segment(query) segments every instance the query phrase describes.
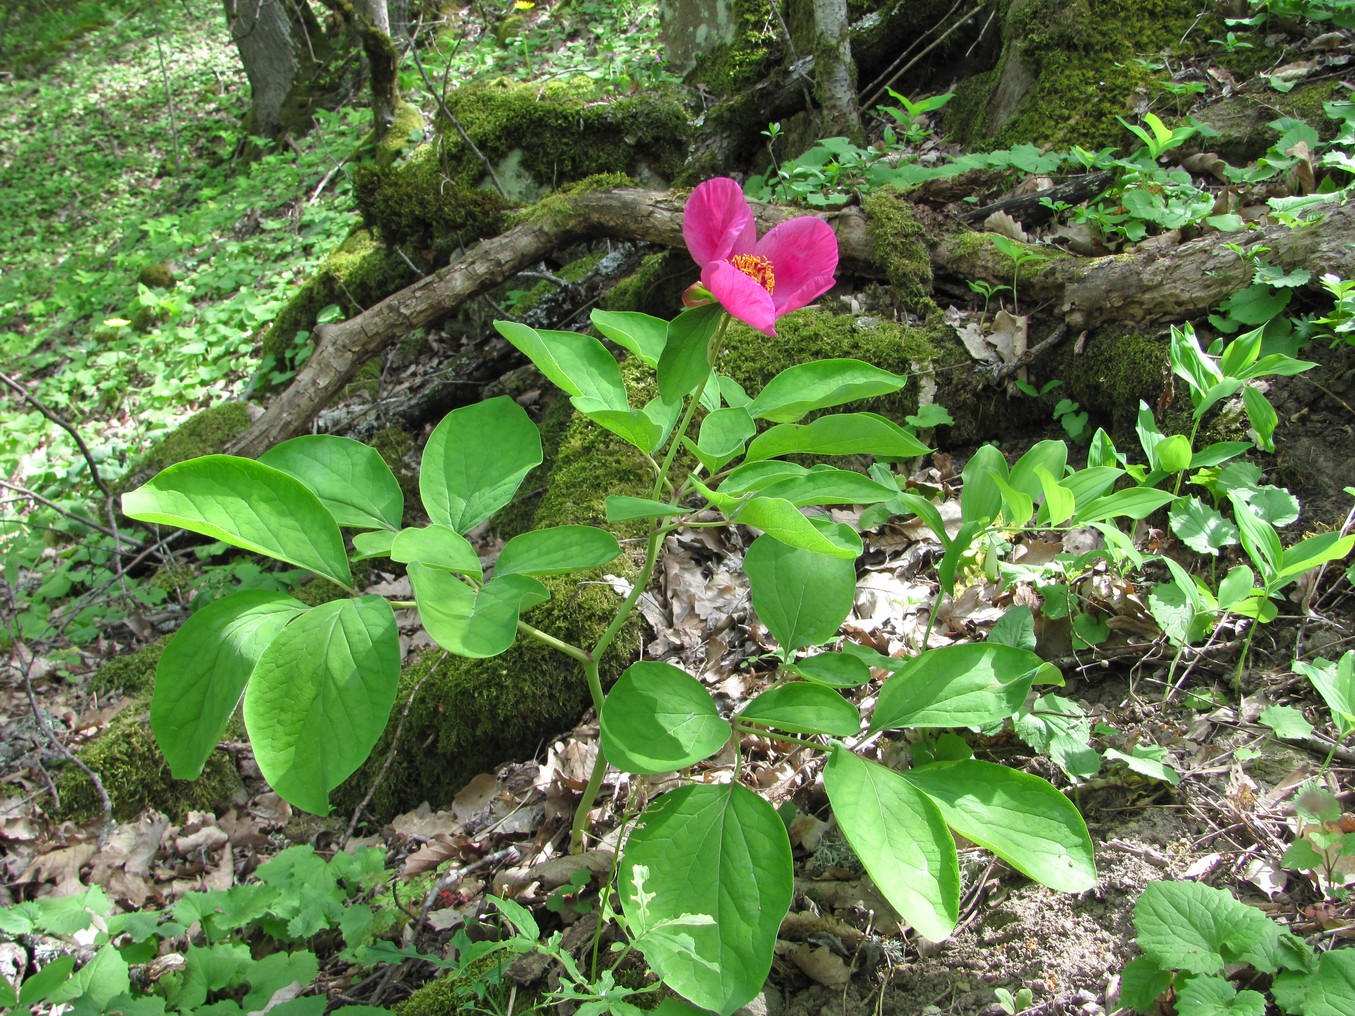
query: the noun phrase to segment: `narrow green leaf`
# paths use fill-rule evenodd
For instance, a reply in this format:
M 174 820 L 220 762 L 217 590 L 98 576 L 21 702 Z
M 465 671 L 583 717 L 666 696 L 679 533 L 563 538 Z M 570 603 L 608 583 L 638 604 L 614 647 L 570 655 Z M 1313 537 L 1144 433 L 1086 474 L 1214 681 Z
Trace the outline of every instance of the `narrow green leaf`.
M 1242 388 L 1243 403 L 1256 436 L 1258 446 L 1272 454 L 1275 450 L 1273 436 L 1278 423 L 1278 415 L 1266 396 L 1257 389 L 1249 385 Z
M 1332 531 L 1307 538 L 1282 551 L 1275 582 L 1281 584 L 1298 577 L 1308 571 L 1327 563 L 1344 559 L 1355 545 L 1355 535 L 1343 535 L 1338 531 Z
M 769 535 L 755 539 L 745 554 L 744 568 L 750 582 L 752 604 L 759 618 L 778 642 L 784 659 L 799 649 L 823 643 L 833 638 L 854 604 L 856 580 L 854 560 L 832 557 L 791 546 Z
M 756 528 L 777 540 L 790 546 L 820 555 L 852 561 L 861 554 L 862 546 L 860 538 L 850 527 L 843 525 L 816 525 L 789 501 L 779 498 L 755 497 L 741 505 L 731 518 L 731 521 Z
M 824 784 L 838 824 L 877 888 L 894 909 L 923 936 L 934 941 L 944 940 L 953 930 L 958 916 L 959 874 L 955 844 L 936 805 L 896 772 L 859 758 L 840 746 L 833 751 L 824 772 Z
M 292 476 L 250 459 L 221 454 L 191 459 L 169 467 L 142 486 L 122 496 L 123 513 L 140 521 L 177 526 L 314 572 L 348 588 L 352 582 L 342 536 L 332 515 L 306 486 Z
M 1060 484 L 1044 465 L 1036 466 L 1035 472 L 1041 486 L 1044 500 L 1038 519 L 1041 524 L 1056 528 L 1073 516 L 1076 505 L 1076 495 L 1072 490 Z
M 595 527 L 579 525 L 567 525 L 524 533 L 510 539 L 503 548 L 495 565 L 494 576 L 499 578 L 509 575 L 554 575 L 593 568 L 611 561 L 621 553 L 620 545 L 611 533 Z
M 474 548 L 464 536 L 445 524 L 405 529 L 396 534 L 390 549 L 392 560 L 406 564 L 417 563 L 456 573 L 470 575 L 478 581 L 483 575 L 481 562 Z
M 927 650 L 918 656 L 899 663 L 895 673 L 882 685 L 870 729 L 872 733 L 880 730 L 913 727 L 981 726 L 1001 721 L 1019 710 L 1043 661 L 1035 653 L 1009 646 L 985 642 L 961 644 Z
M 992 763 L 970 759 L 956 762 L 940 762 L 902 772 L 901 776 L 924 793 L 938 806 L 947 824 L 962 835 L 988 849 L 1026 875 L 1047 886 L 1064 892 L 1083 892 L 1094 887 L 1097 881 L 1093 847 L 1085 823 L 1074 805 L 1060 792 L 1040 777 Z
M 608 495 L 605 500 L 606 521 L 614 523 L 628 521 L 640 518 L 658 518 L 685 514 L 688 509 L 673 505 L 648 499 L 619 495 Z
M 429 635 L 445 650 L 470 658 L 489 658 L 506 651 L 515 641 L 520 612 L 549 599 L 549 590 L 536 579 L 523 575 L 496 577 L 477 591 L 449 572 L 415 563 L 408 567 L 421 619 Z
M 745 460 L 753 461 L 793 454 L 820 455 L 843 455 L 868 454 L 887 459 L 903 459 L 925 454 L 931 450 L 915 436 L 884 417 L 869 413 L 825 415 L 807 425 L 783 424 L 775 426 L 756 437 L 749 445 Z
M 1008 468 L 1005 458 L 995 445 L 982 445 L 970 458 L 962 471 L 961 517 L 967 521 L 995 520 L 1002 511 L 1003 502 L 1001 490 L 994 481 L 1000 479 L 1005 480 L 1008 475 Z
M 436 426 L 424 449 L 419 479 L 421 499 L 432 523 L 450 526 L 462 535 L 510 502 L 526 474 L 542 462 L 541 436 L 523 408 L 507 396 L 501 396 L 452 411 Z
M 1043 440 L 1032 446 L 1011 467 L 1006 480 L 1011 487 L 1025 494 L 1033 501 L 1038 501 L 1044 493 L 1044 486 L 1039 475 L 1042 468 L 1053 478 L 1061 477 L 1065 470 L 1067 455 L 1067 444 L 1062 440 Z
M 400 648 L 393 610 L 383 597 L 373 595 L 324 603 L 299 616 L 270 642 L 255 666 L 245 697 L 244 718 L 260 771 L 276 792 L 294 805 L 321 816 L 329 811 L 328 794 L 364 762 L 385 727 L 400 676 Z
M 623 771 L 642 775 L 679 771 L 718 752 L 733 733 L 729 723 L 720 716 L 711 695 L 698 680 L 676 667 L 662 662 L 640 661 L 629 666 L 608 693 L 600 717 L 601 742 L 608 761 Z
M 754 997 L 763 987 L 771 966 L 777 932 L 789 908 L 793 892 L 792 855 L 784 824 L 770 804 L 753 792 L 733 783 L 722 785 L 688 785 L 663 795 L 642 814 L 623 851 L 618 878 L 623 911 L 638 937 L 657 924 L 690 915 L 708 916 L 712 923 L 681 928 L 694 947 L 690 952 L 670 946 L 664 938 L 643 938 L 641 948 L 650 964 L 671 988 L 693 1002 L 726 1016 Z M 637 897 L 636 874 L 640 867 L 649 869 L 643 883 L 644 898 Z
M 802 682 L 793 682 L 765 691 L 753 699 L 740 713 L 741 719 L 792 733 L 852 736 L 859 732 L 861 724 L 860 715 L 855 707 L 834 690 L 821 684 Z
M 851 359 L 825 359 L 793 365 L 772 378 L 747 408 L 753 419 L 766 419 L 776 423 L 794 423 L 812 411 L 896 392 L 906 385 L 908 379 L 859 360 Z
M 293 620 L 307 610 L 304 604 L 284 594 L 260 590 L 245 590 L 217 600 L 191 616 L 168 643 L 158 663 L 150 714 L 152 729 L 175 779 L 196 779 L 220 739 L 245 690 L 246 683 L 268 644 Z
M 1355 730 L 1355 650 L 1349 650 L 1336 663 L 1319 657 L 1310 662 L 1296 661 L 1292 664 L 1294 671 L 1307 677 L 1311 681 L 1330 711 L 1335 725 L 1343 738 Z
M 781 478 L 803 476 L 809 471 L 806 467 L 793 463 L 774 460 L 761 460 L 741 464 L 730 471 L 720 484 L 719 489 L 722 494 L 736 496 L 758 490 Z
M 1131 487 L 1098 498 L 1079 508 L 1073 522 L 1079 526 L 1119 517 L 1141 520 L 1176 499 L 1170 492 L 1149 487 Z
M 883 485 L 860 473 L 818 465 L 802 475 L 772 481 L 757 492 L 763 497 L 784 499 L 799 507 L 815 505 L 870 504 L 900 498 L 897 487 Z
M 1279 538 L 1274 528 L 1255 513 L 1242 495 L 1235 491 L 1229 491 L 1229 499 L 1233 508 L 1239 531 L 1239 536 L 1244 549 L 1262 575 L 1265 585 L 1269 588 L 1276 580 L 1283 549 Z
M 386 462 L 374 448 L 355 440 L 332 435 L 306 435 L 283 442 L 261 455 L 258 461 L 292 475 L 312 490 L 341 526 L 369 529 L 398 529 L 403 515 L 404 500 L 401 488 Z

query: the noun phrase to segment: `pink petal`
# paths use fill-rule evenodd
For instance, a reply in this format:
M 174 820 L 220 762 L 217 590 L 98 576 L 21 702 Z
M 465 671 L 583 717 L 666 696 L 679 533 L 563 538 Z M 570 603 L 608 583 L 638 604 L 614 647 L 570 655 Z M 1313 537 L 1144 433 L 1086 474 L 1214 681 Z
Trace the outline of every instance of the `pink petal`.
M 775 323 L 776 313 L 771 294 L 751 278 L 727 262 L 720 261 L 708 264 L 702 271 L 701 280 L 728 313 L 768 336 L 776 336 Z
M 751 251 L 756 241 L 756 227 L 751 211 L 738 183 L 730 178 L 713 178 L 698 185 L 691 194 L 685 207 L 683 227 L 684 238 L 690 253 L 697 264 L 703 267 L 711 262 L 727 260 L 733 254 Z
M 825 221 L 811 216 L 803 216 L 777 225 L 758 242 L 755 252 L 771 260 L 775 279 L 772 293 L 777 317 L 808 304 L 832 287 L 839 257 L 836 236 Z

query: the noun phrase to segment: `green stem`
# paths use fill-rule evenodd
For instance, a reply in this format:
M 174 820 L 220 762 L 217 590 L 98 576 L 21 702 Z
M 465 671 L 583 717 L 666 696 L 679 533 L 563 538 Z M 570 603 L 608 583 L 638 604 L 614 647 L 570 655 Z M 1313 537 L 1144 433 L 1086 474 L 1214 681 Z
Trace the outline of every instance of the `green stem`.
M 545 632 L 519 619 L 517 627 L 520 631 L 572 658 L 587 667 L 595 662 L 593 657 L 586 651 Z
M 792 743 L 801 746 L 821 751 L 825 750 L 825 746 L 820 743 L 807 740 L 763 727 L 752 726 L 747 723 L 735 720 L 731 726 L 736 734 L 748 734 L 770 738 L 778 742 Z
M 664 538 L 672 528 L 657 521 L 652 524 L 647 541 L 645 560 L 628 594 L 611 622 L 599 637 L 591 653 L 583 654 L 582 660 L 594 705 L 600 716 L 605 698 L 600 679 L 599 663 L 638 603 L 653 575 Z M 587 825 L 587 816 L 594 804 L 608 765 L 600 741 L 594 767 L 576 810 L 571 829 L 570 849 L 573 854 L 581 852 Z M 693 420 L 708 374 L 693 391 L 678 427 L 674 430 L 653 489 L 652 500 L 658 500 L 668 482 L 671 469 L 682 440 Z M 708 345 L 707 364 L 712 366 L 730 319 L 726 314 Z

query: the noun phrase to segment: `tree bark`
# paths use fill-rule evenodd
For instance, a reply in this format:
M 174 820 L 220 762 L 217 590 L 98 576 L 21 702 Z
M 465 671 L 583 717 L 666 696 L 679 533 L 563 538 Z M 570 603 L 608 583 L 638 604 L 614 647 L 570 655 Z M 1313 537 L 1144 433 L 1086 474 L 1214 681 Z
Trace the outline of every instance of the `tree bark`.
M 257 456 L 277 442 L 299 435 L 354 375 L 361 364 L 410 331 L 425 326 L 561 248 L 589 237 L 604 236 L 682 247 L 683 199 L 670 193 L 627 188 L 573 196 L 565 210 L 480 243 L 461 259 L 396 293 L 352 319 L 316 328 L 317 349 L 292 383 L 230 449 L 237 454 Z M 1251 266 L 1226 247 L 1233 234 L 1214 234 L 1165 250 L 1147 248 L 1134 255 L 1090 259 L 1067 257 L 1041 263 L 1019 281 L 1022 300 L 1054 307 L 1047 315 L 1076 332 L 1119 321 L 1147 325 L 1196 317 L 1251 281 Z M 1249 234 L 1248 246 L 1267 246 L 1267 259 L 1287 270 L 1305 266 L 1355 276 L 1355 248 L 1348 241 L 1355 229 L 1355 205 L 1332 207 L 1318 223 L 1297 230 L 1277 224 Z M 1011 279 L 1011 261 L 989 244 L 975 245 L 953 236 L 942 238 L 930 252 L 935 274 L 957 280 L 985 278 L 998 282 Z M 883 277 L 863 216 L 854 209 L 832 216 L 843 272 L 868 277 Z M 761 231 L 798 214 L 796 210 L 757 204 L 753 209 Z
M 816 94 L 822 107 L 824 135 L 846 137 L 859 145 L 864 142 L 857 92 L 857 74 L 850 43 L 850 24 L 846 0 L 813 0 L 816 68 L 817 75 Z
M 399 57 L 390 33 L 388 8 L 386 0 L 320 0 L 323 4 L 345 23 L 360 40 L 367 65 L 372 99 L 374 134 L 378 140 L 383 137 L 393 122 L 396 109 L 400 101 L 398 81 Z
M 320 61 L 316 49 L 323 37 L 319 24 L 304 0 L 223 0 L 228 28 L 251 86 L 252 102 L 248 126 L 251 134 L 270 138 L 279 137 L 290 125 L 284 111 L 295 104 Z

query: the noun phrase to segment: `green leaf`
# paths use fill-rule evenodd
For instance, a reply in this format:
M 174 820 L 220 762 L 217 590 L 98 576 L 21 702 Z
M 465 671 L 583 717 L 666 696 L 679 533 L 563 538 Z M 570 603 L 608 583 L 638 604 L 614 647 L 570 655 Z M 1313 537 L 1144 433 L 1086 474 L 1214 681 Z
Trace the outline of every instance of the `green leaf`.
M 1325 951 L 1318 959 L 1316 970 L 1306 993 L 1303 1016 L 1346 1016 L 1355 1011 L 1355 953 L 1348 949 Z
M 1176 1009 L 1178 1016 L 1264 1016 L 1267 1010 L 1265 996 L 1251 989 L 1240 992 L 1223 976 L 1196 975 L 1182 978 L 1177 992 Z
M 50 1000 L 70 979 L 76 960 L 74 955 L 56 956 L 36 973 L 23 981 L 19 991 L 19 1002 L 23 1005 L 31 1006 Z
M 885 486 L 860 473 L 823 466 L 816 466 L 803 475 L 786 477 L 770 482 L 758 492 L 759 496 L 785 499 L 797 506 L 855 504 L 871 504 L 899 498 L 900 493 L 896 487 Z
M 244 718 L 259 769 L 275 791 L 294 805 L 321 816 L 329 811 L 328 794 L 364 762 L 385 727 L 399 681 L 401 654 L 393 610 L 383 597 L 373 595 L 321 604 L 298 617 L 270 642 L 255 666 L 245 698 Z
M 719 489 L 722 494 L 736 496 L 755 491 L 781 478 L 803 476 L 809 471 L 806 467 L 793 463 L 774 460 L 763 460 L 743 463 L 731 470 L 720 484 Z
M 1004 479 L 995 475 L 990 477 L 990 482 L 997 487 L 1001 496 L 1003 507 L 1001 515 L 1008 523 L 1020 527 L 1026 526 L 1030 521 L 1034 512 L 1034 503 L 1032 498 L 1023 492 L 1015 489 Z
M 577 332 L 537 330 L 516 322 L 495 321 L 494 326 L 512 345 L 529 358 L 548 379 L 572 397 L 593 400 L 602 408 L 624 411 L 628 409 L 628 396 L 616 361 L 598 339 Z M 494 443 L 483 447 L 496 448 Z
M 1025 494 L 1034 501 L 1038 501 L 1044 493 L 1045 485 L 1040 478 L 1041 469 L 1046 472 L 1050 480 L 1055 480 L 1064 474 L 1067 456 L 1067 444 L 1062 440 L 1043 440 L 1032 446 L 1011 467 L 1005 479 L 1012 488 Z
M 752 542 L 745 555 L 744 568 L 750 582 L 752 606 L 780 646 L 783 659 L 805 646 L 822 644 L 833 638 L 853 607 L 856 583 L 855 564 L 851 559 L 828 556 L 792 546 L 765 534 Z
M 898 664 L 895 672 L 882 686 L 869 731 L 910 727 L 981 726 L 1001 721 L 1019 710 L 1043 661 L 1031 651 L 987 642 L 961 644 L 927 650 L 918 656 Z
M 144 522 L 174 525 L 314 572 L 348 588 L 352 582 L 342 536 L 332 515 L 306 486 L 292 476 L 250 459 L 221 454 L 191 459 L 169 467 L 142 486 L 122 496 L 123 513 Z
M 648 499 L 619 495 L 607 495 L 605 502 L 606 517 L 608 522 L 616 523 L 642 518 L 657 518 L 681 515 L 686 513 L 688 509 L 673 505 Z
M 1189 438 L 1182 434 L 1176 434 L 1165 438 L 1157 444 L 1155 451 L 1157 467 L 1166 473 L 1177 473 L 1189 468 L 1192 460 L 1192 451 Z
M 1176 499 L 1170 492 L 1149 487 L 1130 487 L 1096 499 L 1079 508 L 1073 521 L 1077 525 L 1086 525 L 1091 523 L 1119 517 L 1141 520 Z
M 479 581 L 483 574 L 479 556 L 467 539 L 447 525 L 431 525 L 424 527 L 403 529 L 396 535 L 390 549 L 392 561 L 407 564 L 417 563 L 456 573 L 469 575 Z
M 366 529 L 398 529 L 403 515 L 404 501 L 402 490 L 387 464 L 375 449 L 359 441 L 332 435 L 306 435 L 283 442 L 261 455 L 258 461 L 291 475 L 311 489 L 340 525 Z
M 1154 1011 L 1156 1000 L 1171 986 L 1172 976 L 1170 972 L 1162 969 L 1151 959 L 1145 956 L 1139 956 L 1127 963 L 1121 975 L 1120 1001 L 1123 1006 L 1145 1014 Z
M 683 311 L 669 323 L 664 347 L 656 367 L 660 395 L 670 402 L 676 402 L 697 391 L 710 375 L 711 369 L 708 360 L 708 347 L 725 313 L 721 306 L 712 304 Z
M 1034 615 L 1028 606 L 1017 605 L 1008 609 L 989 631 L 986 641 L 995 644 L 1001 644 L 1032 652 L 1035 650 L 1037 642 L 1035 631 Z
M 1060 484 L 1050 472 L 1042 466 L 1037 466 L 1035 471 L 1042 488 L 1044 502 L 1038 517 L 1039 524 L 1052 527 L 1059 526 L 1074 515 L 1076 504 L 1076 495 L 1074 491 Z
M 1179 498 L 1169 511 L 1169 523 L 1172 530 L 1187 546 L 1198 553 L 1217 556 L 1219 549 L 1236 544 L 1238 540 L 1238 528 L 1227 520 L 1215 509 L 1206 505 L 1197 497 Z
M 355 533 L 352 537 L 352 541 L 354 552 L 351 559 L 355 561 L 364 560 L 376 557 L 389 557 L 391 552 L 396 534 L 388 530 L 381 529 Z
M 795 423 L 810 412 L 868 398 L 894 393 L 906 385 L 908 379 L 859 360 L 843 358 L 812 361 L 791 366 L 772 378 L 747 409 L 753 419 L 766 419 L 776 423 Z
M 786 670 L 810 680 L 834 688 L 847 688 L 858 687 L 871 681 L 870 664 L 845 652 L 824 652 L 816 655 L 801 658 L 787 665 Z
M 595 309 L 590 314 L 591 321 L 604 336 L 626 349 L 652 368 L 656 368 L 667 338 L 668 321 L 638 312 L 618 312 Z
M 961 517 L 967 521 L 995 520 L 1001 513 L 1003 504 L 1002 491 L 994 480 L 1005 480 L 1009 474 L 1006 459 L 995 445 L 982 445 L 971 457 L 962 471 Z
M 1191 469 L 1200 469 L 1219 465 L 1241 454 L 1251 450 L 1253 446 L 1250 442 L 1232 441 L 1213 442 L 1204 448 L 1197 451 L 1193 454 L 1190 465 Z
M 526 474 L 542 462 L 541 436 L 523 408 L 505 395 L 452 411 L 436 426 L 424 449 L 419 480 L 421 498 L 430 520 L 464 534 L 510 502 Z
M 770 689 L 755 697 L 739 714 L 743 720 L 793 733 L 853 736 L 860 731 L 861 721 L 857 708 L 831 688 L 816 683 L 794 682 Z
M 195 779 L 216 746 L 240 700 L 248 680 L 264 650 L 283 628 L 307 609 L 303 603 L 280 593 L 248 589 L 217 600 L 192 615 L 169 642 L 158 663 L 150 713 L 152 729 L 176 779 Z
M 1266 451 L 1273 453 L 1275 449 L 1273 439 L 1274 432 L 1278 423 L 1277 413 L 1264 394 L 1249 385 L 1242 388 L 1243 402 L 1257 440 L 1257 445 Z
M 745 444 L 756 432 L 756 426 L 744 408 L 722 408 L 708 414 L 701 423 L 697 446 L 713 472 L 742 450 Z
M 421 619 L 430 636 L 444 649 L 467 658 L 489 658 L 506 651 L 515 641 L 520 613 L 549 599 L 549 590 L 536 579 L 523 575 L 498 576 L 477 590 L 448 572 L 415 563 L 408 567 Z
M 1077 703 L 1057 695 L 1049 694 L 1036 699 L 1029 710 L 1019 714 L 1015 721 L 1015 731 L 1020 738 L 1034 748 L 1046 754 L 1069 775 L 1084 778 L 1095 775 L 1101 769 L 1101 757 L 1090 745 L 1091 724 L 1085 713 Z
M 661 662 L 639 661 L 627 668 L 607 695 L 600 718 L 601 741 L 607 759 L 622 771 L 640 774 L 675 772 L 713 755 L 726 743 L 733 732 L 728 722 L 721 717 L 710 694 L 700 682 L 675 666 Z
M 1123 762 L 1130 770 L 1143 776 L 1163 782 L 1173 786 L 1179 783 L 1179 774 L 1163 761 L 1167 756 L 1163 747 L 1139 743 L 1135 745 L 1131 753 L 1125 753 L 1113 748 L 1106 748 L 1103 754 L 1106 760 Z
M 997 764 L 970 759 L 956 762 L 938 762 L 899 774 L 936 803 L 947 824 L 962 835 L 993 852 L 1021 872 L 1047 886 L 1064 892 L 1083 892 L 1095 886 L 1097 880 L 1093 846 L 1082 817 L 1067 798 L 1042 778 Z
M 1355 730 L 1355 650 L 1349 650 L 1335 663 L 1322 658 L 1317 658 L 1310 662 L 1294 661 L 1293 668 L 1295 672 L 1308 677 L 1330 710 L 1334 723 L 1343 738 Z
M 854 561 L 862 551 L 860 536 L 846 524 L 816 524 L 790 502 L 780 498 L 755 497 L 740 506 L 729 521 L 759 529 L 776 540 L 794 548 L 810 551 L 818 555 Z
M 656 421 L 648 412 L 628 408 L 623 410 L 610 409 L 592 399 L 574 398 L 572 402 L 578 411 L 606 430 L 616 435 L 648 455 L 661 446 L 667 434 L 666 422 L 671 413 L 665 414 L 665 422 Z
M 958 915 L 959 882 L 958 861 L 954 842 L 936 805 L 897 772 L 861 759 L 840 746 L 833 751 L 824 772 L 824 785 L 840 828 L 878 889 L 894 909 L 923 936 L 934 941 L 944 940 L 953 931 Z
M 1330 531 L 1303 540 L 1282 551 L 1279 561 L 1279 567 L 1274 581 L 1276 585 L 1282 585 L 1323 564 L 1344 559 L 1355 545 L 1355 535 L 1343 535 L 1338 531 Z
M 129 992 L 131 988 L 129 966 L 116 947 L 110 943 L 102 946 L 84 966 L 70 975 L 63 986 L 47 993 L 47 1001 L 54 1003 L 65 1002 L 74 999 L 88 999 L 100 1011 L 116 996 Z
M 1241 543 L 1262 576 L 1264 584 L 1268 588 L 1275 584 L 1283 550 L 1280 540 L 1273 526 L 1256 515 L 1242 495 L 1235 491 L 1229 491 L 1229 497 L 1239 529 Z
M 925 454 L 931 450 L 912 434 L 885 418 L 871 413 L 825 415 L 806 425 L 784 424 L 774 426 L 752 440 L 746 455 L 746 460 L 753 461 L 793 454 L 818 455 L 843 455 L 870 454 L 878 458 L 903 459 Z
M 621 553 L 620 545 L 611 533 L 595 527 L 580 525 L 566 525 L 523 533 L 508 540 L 495 564 L 494 574 L 497 579 L 509 575 L 555 575 L 597 567 L 613 560 Z
M 688 785 L 663 795 L 642 814 L 623 851 L 618 878 L 624 915 L 638 937 L 657 924 L 690 915 L 705 915 L 714 923 L 682 928 L 690 938 L 695 956 L 666 942 L 664 938 L 644 938 L 639 947 L 667 985 L 694 1003 L 727 1016 L 760 992 L 770 971 L 777 932 L 789 908 L 793 891 L 792 855 L 784 824 L 770 804 L 753 792 L 733 783 L 722 785 Z M 648 868 L 643 891 L 654 896 L 642 902 L 634 892 L 636 867 Z
M 1135 904 L 1133 921 L 1138 933 L 1138 941 L 1145 954 L 1164 969 L 1175 969 L 1194 974 L 1219 974 L 1228 963 L 1251 961 L 1265 972 L 1275 972 L 1275 963 L 1267 963 L 1263 956 L 1263 944 L 1279 939 L 1280 930 L 1260 911 L 1239 902 L 1226 891 L 1197 883 L 1161 881 L 1149 884 Z

